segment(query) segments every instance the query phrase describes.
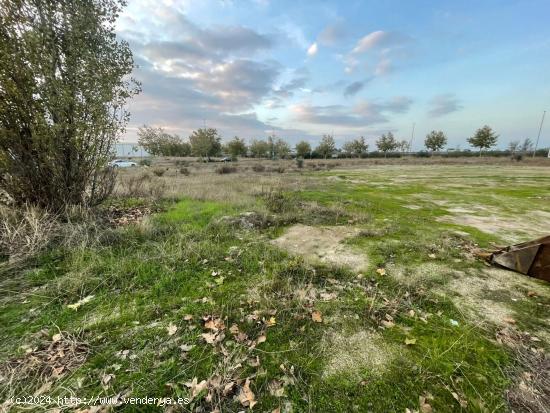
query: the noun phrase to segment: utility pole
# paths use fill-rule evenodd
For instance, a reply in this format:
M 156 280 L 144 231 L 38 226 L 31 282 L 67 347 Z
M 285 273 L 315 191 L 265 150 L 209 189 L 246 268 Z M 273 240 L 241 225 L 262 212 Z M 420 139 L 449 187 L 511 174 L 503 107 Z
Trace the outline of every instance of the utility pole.
M 541 121 L 537 138 L 535 146 L 533 152 L 532 157 L 534 158 L 535 156 L 539 141 L 541 132 L 543 125 L 544 120 L 546 112 L 545 110 L 543 113 L 543 115 Z
M 412 148 L 412 143 L 414 138 L 415 124 L 414 122 L 413 125 L 412 129 L 411 138 L 409 144 L 409 152 L 411 152 Z

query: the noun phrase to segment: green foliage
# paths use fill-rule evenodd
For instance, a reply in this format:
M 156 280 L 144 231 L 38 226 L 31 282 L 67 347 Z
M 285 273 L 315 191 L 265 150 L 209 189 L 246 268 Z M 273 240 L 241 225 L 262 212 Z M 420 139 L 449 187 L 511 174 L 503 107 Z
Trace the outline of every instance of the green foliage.
M 489 126 L 486 125 L 481 128 L 477 130 L 474 136 L 467 139 L 470 145 L 474 147 L 479 148 L 479 156 L 483 155 L 482 154 L 482 149 L 488 149 L 497 144 L 498 136 L 494 132 Z
M 297 157 L 305 158 L 306 156 L 311 155 L 311 153 L 312 149 L 310 144 L 306 141 L 300 141 L 300 142 L 296 144 L 295 148 Z
M 217 130 L 213 128 L 201 128 L 193 132 L 189 138 L 191 146 L 192 152 L 195 156 L 199 156 L 201 158 L 205 158 L 210 159 L 211 156 L 218 156 L 221 152 L 221 138 L 219 135 Z
M 432 151 L 438 151 L 442 149 L 446 145 L 447 141 L 445 134 L 441 131 L 437 131 L 433 130 L 426 136 L 425 143 L 426 148 Z
M 115 31 L 116 19 L 126 2 L 115 0 L 91 0 L 86 2 L 32 0 L 6 0 L 1 2 L 0 21 L 0 161 L 0 186 L 18 202 L 36 204 L 49 209 L 60 210 L 67 204 L 98 204 L 112 191 L 112 174 L 105 172 L 105 166 L 111 156 L 116 141 L 129 119 L 129 114 L 125 107 L 126 100 L 139 91 L 139 84 L 130 77 L 134 64 L 128 43 L 118 40 Z
M 333 154 L 336 149 L 333 135 L 325 134 L 322 138 L 320 143 L 316 149 L 317 154 L 318 153 L 325 159 Z
M 231 155 L 232 158 L 236 158 L 239 156 L 246 156 L 247 154 L 247 147 L 244 140 L 235 136 L 231 141 L 227 143 L 226 148 L 227 152 Z
M 409 142 L 405 140 L 401 140 L 398 144 L 397 146 L 401 152 L 407 152 L 409 149 Z
M 379 150 L 383 152 L 385 157 L 387 156 L 387 152 L 393 151 L 398 148 L 398 143 L 391 132 L 387 132 L 389 133 L 387 135 L 383 134 L 376 142 L 376 144 Z
M 180 156 L 178 157 L 189 156 L 191 153 L 191 147 L 189 143 L 184 141 L 176 134 L 172 135 L 165 132 L 163 128 L 156 128 L 146 125 L 138 129 L 138 143 L 149 153 L 154 156 Z
M 279 158 L 283 159 L 287 158 L 290 154 L 291 150 L 290 146 L 285 141 L 280 138 L 278 138 L 278 139 L 274 141 L 274 147 L 273 151 L 275 156 Z
M 262 140 L 253 140 L 249 147 L 252 157 L 257 158 L 263 158 L 268 156 L 269 150 L 269 145 L 266 141 Z
M 363 135 L 361 137 L 345 143 L 342 148 L 345 153 L 349 156 L 356 157 L 360 157 L 368 151 L 368 144 L 366 144 Z

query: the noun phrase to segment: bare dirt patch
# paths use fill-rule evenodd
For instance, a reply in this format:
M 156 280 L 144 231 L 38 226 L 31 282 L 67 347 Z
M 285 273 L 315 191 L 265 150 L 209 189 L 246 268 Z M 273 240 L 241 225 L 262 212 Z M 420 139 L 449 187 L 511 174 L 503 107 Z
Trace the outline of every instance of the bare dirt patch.
M 387 266 L 388 274 L 397 279 L 405 285 L 422 285 L 434 281 L 439 282 L 434 291 L 450 298 L 472 318 L 476 320 L 487 321 L 499 325 L 506 325 L 508 320 L 514 317 L 511 303 L 529 299 L 526 295 L 526 291 L 537 291 L 537 294 L 546 296 L 545 290 L 541 288 L 539 282 L 531 278 L 508 270 L 497 268 L 490 268 L 470 273 L 453 269 L 446 265 L 434 262 L 412 267 L 402 267 L 391 265 Z
M 330 356 L 329 360 L 323 373 L 323 377 L 330 377 L 344 374 L 348 377 L 353 379 L 360 380 L 362 373 L 378 374 L 382 373 L 390 361 L 394 358 L 395 350 L 385 342 L 381 336 L 374 332 L 365 331 L 361 331 L 354 334 L 347 335 L 340 333 L 332 332 L 326 335 L 323 343 L 323 347 Z
M 308 226 L 299 224 L 291 227 L 280 237 L 272 241 L 273 244 L 291 253 L 303 256 L 306 260 L 310 261 L 349 267 L 354 270 L 358 271 L 366 267 L 368 263 L 367 257 L 363 254 L 354 251 L 349 245 L 345 245 L 343 241 L 356 235 L 360 232 L 361 229 L 343 226 L 319 227 Z
M 550 220 L 545 219 L 540 216 L 520 214 L 516 216 L 512 217 L 501 216 L 496 214 L 485 216 L 463 213 L 461 214 L 439 217 L 437 221 L 472 227 L 489 234 L 495 234 L 504 240 L 513 243 L 525 241 L 529 239 L 536 238 L 550 233 Z
M 535 280 L 526 276 L 507 270 L 496 268 L 489 268 L 475 275 L 463 273 L 444 286 L 445 290 L 458 294 L 457 301 L 465 305 L 467 309 L 473 310 L 472 315 L 500 325 L 505 325 L 510 318 L 514 316 L 511 306 L 512 302 L 530 299 L 525 295 L 525 290 L 534 290 L 544 295 L 544 291 Z

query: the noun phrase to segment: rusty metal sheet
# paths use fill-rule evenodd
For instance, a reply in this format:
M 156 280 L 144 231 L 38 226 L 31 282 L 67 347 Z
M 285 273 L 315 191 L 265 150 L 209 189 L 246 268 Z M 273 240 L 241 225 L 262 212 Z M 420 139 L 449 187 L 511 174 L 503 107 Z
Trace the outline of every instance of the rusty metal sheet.
M 546 236 L 535 240 L 510 246 L 497 251 L 491 255 L 490 262 L 509 269 L 537 278 L 545 280 L 550 282 L 550 236 Z

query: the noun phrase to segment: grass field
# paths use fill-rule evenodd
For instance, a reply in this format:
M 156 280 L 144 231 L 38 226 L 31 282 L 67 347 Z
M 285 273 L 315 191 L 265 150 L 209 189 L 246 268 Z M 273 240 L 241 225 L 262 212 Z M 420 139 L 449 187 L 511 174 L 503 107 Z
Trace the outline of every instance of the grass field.
M 9 399 L 16 396 L 186 397 L 190 404 L 167 407 L 120 405 L 117 411 L 185 411 L 350 412 L 546 411 L 550 409 L 548 352 L 550 341 L 550 284 L 487 265 L 475 257 L 474 250 L 528 240 L 550 232 L 550 168 L 545 164 L 395 164 L 338 164 L 331 168 L 305 169 L 281 172 L 255 172 L 242 162 L 235 173 L 217 174 L 209 167 L 191 169 L 190 175 L 177 174 L 173 163 L 161 164 L 171 169 L 151 184 L 163 186 L 166 196 L 157 203 L 163 210 L 135 223 L 101 230 L 91 241 L 71 246 L 53 246 L 33 258 L 16 265 L 4 264 L 0 282 L 0 398 L 5 409 L 24 410 Z M 112 200 L 111 204 L 139 206 L 152 201 L 125 197 Z M 142 170 L 121 173 L 121 185 Z M 60 410 L 99 411 L 71 405 Z

